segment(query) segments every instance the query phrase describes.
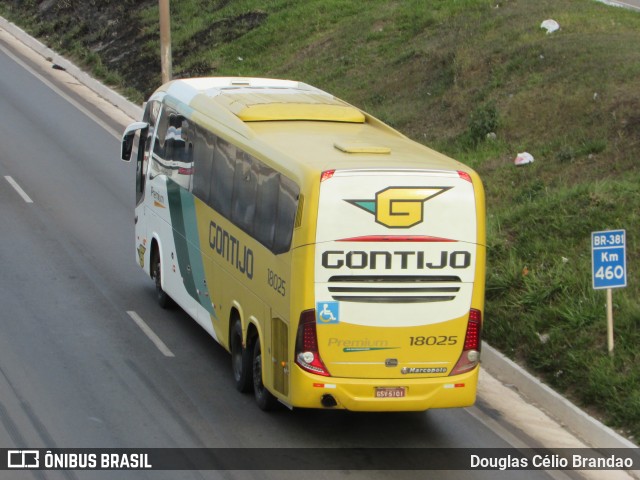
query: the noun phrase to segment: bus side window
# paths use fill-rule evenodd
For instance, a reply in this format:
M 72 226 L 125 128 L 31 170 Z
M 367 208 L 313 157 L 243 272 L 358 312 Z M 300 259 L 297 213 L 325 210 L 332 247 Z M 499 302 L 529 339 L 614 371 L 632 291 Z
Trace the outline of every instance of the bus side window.
M 211 179 L 213 164 L 213 154 L 215 141 L 215 137 L 210 133 L 200 127 L 195 127 L 193 142 L 193 153 L 194 171 L 192 193 L 206 203 L 210 205 L 210 197 Z
M 299 197 L 299 187 L 292 181 L 237 147 L 207 131 L 198 125 L 192 124 L 185 135 L 181 136 L 186 146 L 176 142 L 177 138 L 176 131 L 171 131 L 168 125 L 165 140 L 159 148 L 171 153 L 172 163 L 178 163 L 184 159 L 184 149 L 193 144 L 187 158 L 192 161 L 193 182 L 191 186 L 192 193 L 275 253 L 284 253 L 290 249 Z M 169 169 L 161 167 L 164 173 Z
M 259 169 L 257 194 L 256 201 L 256 211 L 254 220 L 253 233 L 256 239 L 269 248 L 273 248 L 277 214 L 280 179 L 280 175 L 268 166 L 261 164 Z
M 168 115 L 168 126 L 164 138 L 162 159 L 163 158 L 168 161 L 178 161 L 182 160 L 183 153 L 185 149 L 186 143 L 184 139 L 186 127 L 186 122 L 182 116 L 173 112 Z
M 256 204 L 256 196 L 258 179 L 257 162 L 249 155 L 242 151 L 238 150 L 236 159 L 234 175 L 233 194 L 231 218 L 233 222 L 246 232 L 252 235 Z
M 156 155 L 161 158 L 165 158 L 165 144 L 168 128 L 169 130 L 169 111 L 166 107 L 160 117 L 158 121 L 157 128 L 157 135 L 155 141 L 153 152 Z
M 277 254 L 287 252 L 290 248 L 292 238 L 299 195 L 299 187 L 292 181 L 286 177 L 281 175 L 280 178 L 280 187 L 279 191 L 276 224 L 274 245 L 272 251 Z
M 210 197 L 210 206 L 227 218 L 231 218 L 232 194 L 236 155 L 234 146 L 217 137 L 213 157 L 213 162 Z
M 171 167 L 171 178 L 182 187 L 188 190 L 192 189 L 193 169 L 193 138 L 195 134 L 194 127 L 181 115 L 177 115 L 174 120 L 175 128 L 173 134 L 172 151 L 169 158 Z
M 162 161 L 165 157 L 166 151 L 166 138 L 169 127 L 169 122 L 170 110 L 166 106 L 162 111 L 157 121 L 157 128 L 156 126 L 157 133 L 155 137 L 155 141 L 153 147 L 153 153 L 150 159 L 150 167 L 151 177 L 163 174 L 168 174 L 167 169 Z

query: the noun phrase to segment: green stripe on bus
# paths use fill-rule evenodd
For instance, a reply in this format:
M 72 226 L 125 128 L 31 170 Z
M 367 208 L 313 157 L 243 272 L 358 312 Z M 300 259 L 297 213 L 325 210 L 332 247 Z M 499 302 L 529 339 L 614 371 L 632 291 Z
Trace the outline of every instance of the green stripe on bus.
M 195 299 L 198 299 L 192 273 L 191 259 L 188 244 L 186 239 L 183 197 L 186 203 L 191 203 L 191 208 L 193 211 L 193 201 L 182 195 L 180 186 L 171 180 L 167 180 L 167 191 L 169 199 L 169 207 L 175 247 L 178 264 L 181 276 L 186 289 L 189 295 Z

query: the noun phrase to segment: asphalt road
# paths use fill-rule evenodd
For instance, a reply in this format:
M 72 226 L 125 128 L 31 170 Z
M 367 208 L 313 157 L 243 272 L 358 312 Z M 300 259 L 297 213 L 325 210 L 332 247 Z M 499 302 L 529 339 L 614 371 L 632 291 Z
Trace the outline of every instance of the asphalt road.
M 489 407 L 402 414 L 359 414 L 337 411 L 282 410 L 268 415 L 256 408 L 252 396 L 239 394 L 233 387 L 229 355 L 179 309 L 165 311 L 156 306 L 152 281 L 136 266 L 133 236 L 134 166 L 119 161 L 119 133 L 125 127 L 73 95 L 71 87 L 12 54 L 6 44 L 0 43 L 0 334 L 0 448 L 38 447 L 47 448 L 100 447 L 146 448 L 157 447 L 302 447 L 318 449 L 352 447 L 486 447 L 535 446 L 523 432 L 492 417 Z M 549 479 L 547 472 L 440 471 L 430 474 L 422 472 L 356 471 L 274 472 L 248 471 L 122 472 L 36 471 L 15 475 L 0 471 L 0 478 L 54 479 L 115 478 L 305 478 L 486 478 Z M 136 312 L 169 350 L 161 351 L 134 321 L 129 312 Z

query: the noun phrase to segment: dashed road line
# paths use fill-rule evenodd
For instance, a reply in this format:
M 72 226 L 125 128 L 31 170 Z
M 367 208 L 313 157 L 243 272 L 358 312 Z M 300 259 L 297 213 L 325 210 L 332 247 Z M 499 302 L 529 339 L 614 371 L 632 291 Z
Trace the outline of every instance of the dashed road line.
M 33 201 L 29 196 L 20 186 L 11 176 L 5 176 L 6 181 L 12 186 L 15 190 L 23 199 L 26 203 L 33 203 Z
M 127 313 L 131 318 L 145 334 L 166 357 L 175 357 L 175 355 L 157 335 L 135 311 L 127 311 Z

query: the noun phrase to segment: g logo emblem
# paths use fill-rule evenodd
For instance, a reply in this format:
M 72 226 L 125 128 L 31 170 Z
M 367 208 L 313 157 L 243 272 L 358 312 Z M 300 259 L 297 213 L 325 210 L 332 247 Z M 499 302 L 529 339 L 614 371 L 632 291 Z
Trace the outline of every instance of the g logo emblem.
M 389 228 L 409 228 L 424 222 L 424 210 L 423 206 L 426 201 L 448 190 L 453 187 L 389 187 L 376 193 L 375 200 L 345 200 L 348 202 L 366 211 L 375 215 L 375 221 Z

